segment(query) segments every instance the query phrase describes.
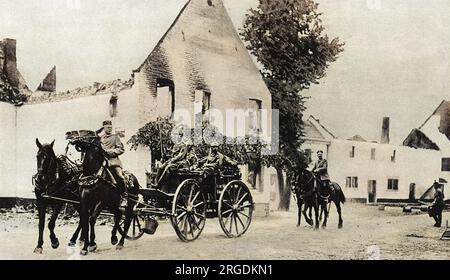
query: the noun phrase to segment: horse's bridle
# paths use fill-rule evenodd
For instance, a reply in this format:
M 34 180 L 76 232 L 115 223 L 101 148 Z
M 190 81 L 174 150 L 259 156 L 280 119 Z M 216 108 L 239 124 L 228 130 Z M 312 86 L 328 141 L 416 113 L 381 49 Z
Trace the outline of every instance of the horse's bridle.
M 58 166 L 56 158 L 56 156 L 48 154 L 45 150 L 41 149 L 40 151 L 49 159 L 49 163 L 47 171 L 44 173 L 40 173 L 38 169 L 38 171 L 32 178 L 32 184 L 39 190 L 45 190 L 44 186 L 47 185 L 47 186 L 55 183 L 58 179 Z M 44 180 L 50 178 L 49 173 L 51 172 L 53 164 L 54 165 L 55 165 L 56 170 L 54 175 L 55 177 L 53 181 L 46 182 L 46 180 Z

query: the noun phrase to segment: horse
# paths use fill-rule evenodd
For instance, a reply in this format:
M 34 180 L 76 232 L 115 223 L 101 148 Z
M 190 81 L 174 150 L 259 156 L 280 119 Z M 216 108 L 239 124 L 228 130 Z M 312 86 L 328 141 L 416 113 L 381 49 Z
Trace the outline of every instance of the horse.
M 343 222 L 341 211 L 341 204 L 345 203 L 346 199 L 341 187 L 335 182 L 331 182 L 334 188 L 334 192 L 327 188 L 321 187 L 318 179 L 313 172 L 304 169 L 300 174 L 295 182 L 294 181 L 293 192 L 296 196 L 298 207 L 298 221 L 297 226 L 300 226 L 301 222 L 301 214 L 303 211 L 303 214 L 308 224 L 313 225 L 311 217 L 311 209 L 314 209 L 315 213 L 315 228 L 319 228 L 319 223 L 322 219 L 322 214 L 325 214 L 322 226 L 324 228 L 326 227 L 329 214 L 329 207 L 331 206 L 331 202 L 334 202 L 339 216 L 338 228 L 342 228 Z M 306 214 L 309 209 L 309 216 Z M 303 204 L 305 205 L 302 212 Z M 320 215 L 318 214 L 320 209 Z
M 114 226 L 111 233 L 111 245 L 117 245 L 115 249 L 119 250 L 123 248 L 125 238 L 131 223 L 133 210 L 136 201 L 130 201 L 125 211 L 125 216 L 124 229 L 121 233 L 121 238 L 119 242 L 116 235 L 122 215 L 122 212 L 120 208 L 121 194 L 118 189 L 112 182 L 114 178 L 108 178 L 107 164 L 99 137 L 89 137 L 91 138 L 74 141 L 76 149 L 84 153 L 82 178 L 80 184 L 80 193 L 81 213 L 80 213 L 82 232 L 83 236 L 87 236 L 80 254 L 84 255 L 97 249 L 95 241 L 95 223 L 102 210 L 106 208 L 114 215 Z M 129 197 L 133 196 L 137 197 L 137 189 L 140 187 L 136 177 L 130 173 L 130 179 L 134 187 L 128 190 Z
M 324 213 L 324 220 L 322 226 L 324 229 L 327 225 L 327 222 L 329 214 L 329 210 L 331 206 L 331 202 L 334 202 L 339 217 L 338 222 L 338 227 L 339 229 L 343 227 L 343 222 L 341 210 L 341 203 L 344 204 L 346 199 L 341 187 L 335 182 L 329 182 L 333 185 L 334 191 L 331 191 L 331 189 L 320 186 L 320 182 L 316 181 L 319 187 L 317 189 L 317 200 L 321 211 L 319 219 L 321 220 L 322 212 Z
M 307 223 L 312 226 L 316 225 L 315 226 L 316 230 L 319 226 L 319 214 L 318 203 L 316 194 L 315 179 L 314 175 L 310 172 L 302 171 L 296 178 L 293 183 L 292 191 L 296 198 L 297 203 L 298 207 L 298 218 L 297 227 L 301 226 L 301 218 L 302 212 Z M 315 224 L 311 216 L 311 209 L 314 209 L 315 217 Z M 307 212 L 309 209 L 309 217 Z M 304 207 L 302 211 L 303 205 Z
M 33 253 L 41 254 L 43 251 L 43 233 L 45 225 L 45 219 L 47 207 L 52 205 L 53 211 L 48 226 L 50 233 L 51 245 L 53 249 L 59 248 L 59 241 L 54 232 L 55 224 L 58 216 L 65 202 L 60 200 L 46 199 L 42 195 L 56 195 L 60 198 L 75 201 L 79 199 L 77 183 L 73 180 L 75 176 L 75 171 L 71 174 L 66 171 L 63 167 L 63 159 L 56 156 L 53 149 L 54 141 L 49 144 L 42 144 L 36 137 L 36 144 L 39 149 L 36 156 L 37 160 L 37 174 L 33 176 L 34 191 L 36 196 L 38 216 L 39 218 L 39 232 L 38 243 Z M 69 246 L 75 246 L 79 234 L 81 229 L 80 223 L 70 239 Z M 79 206 L 74 204 L 76 211 L 80 211 Z M 81 242 L 84 239 L 80 238 Z

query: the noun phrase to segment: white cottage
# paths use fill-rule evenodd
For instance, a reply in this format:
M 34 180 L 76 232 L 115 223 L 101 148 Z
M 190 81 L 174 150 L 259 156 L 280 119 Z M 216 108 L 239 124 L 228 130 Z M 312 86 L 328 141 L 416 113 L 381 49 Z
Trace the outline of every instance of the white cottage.
M 339 184 L 343 189 L 345 194 L 350 200 L 369 203 L 395 201 L 413 201 L 420 198 L 430 187 L 435 180 L 443 179 L 450 182 L 450 142 L 446 134 L 450 131 L 447 124 L 449 108 L 449 102 L 444 101 L 424 123 L 419 129 L 414 129 L 401 145 L 394 145 L 389 143 L 389 119 L 383 119 L 381 142 L 369 142 L 358 136 L 346 140 L 338 139 L 331 133 L 315 118 L 311 116 L 306 123 L 305 130 L 306 136 L 303 149 L 310 152 L 313 162 L 317 159 L 315 154 L 316 150 L 323 150 L 329 163 L 329 172 L 331 179 Z M 446 198 L 450 198 L 450 187 L 445 190 Z

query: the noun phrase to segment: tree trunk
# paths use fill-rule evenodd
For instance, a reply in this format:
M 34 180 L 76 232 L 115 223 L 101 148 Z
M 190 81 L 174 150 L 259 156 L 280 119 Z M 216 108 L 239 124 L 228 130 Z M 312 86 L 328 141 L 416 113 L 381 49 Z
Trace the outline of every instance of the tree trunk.
M 276 169 L 277 173 L 278 183 L 279 197 L 280 197 L 279 201 L 278 210 L 288 211 L 289 209 L 291 191 L 290 188 L 291 183 L 290 185 L 289 179 L 285 185 L 284 175 L 282 169 Z

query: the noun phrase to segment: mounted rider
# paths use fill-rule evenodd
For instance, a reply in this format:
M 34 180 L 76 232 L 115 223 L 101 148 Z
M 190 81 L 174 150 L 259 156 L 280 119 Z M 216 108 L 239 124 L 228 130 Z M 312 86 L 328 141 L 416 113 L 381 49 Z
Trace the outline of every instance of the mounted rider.
M 118 188 L 122 193 L 122 198 L 121 202 L 120 207 L 128 207 L 128 194 L 124 175 L 121 162 L 119 156 L 123 154 L 125 150 L 123 144 L 120 139 L 118 135 L 112 133 L 112 120 L 104 120 L 103 123 L 103 127 L 97 130 L 97 134 L 100 138 L 101 146 L 105 153 L 105 158 L 107 161 L 109 170 L 112 174 L 117 183 Z
M 323 157 L 323 150 L 318 150 L 317 153 L 318 160 L 315 163 L 313 167 L 312 171 L 315 175 L 321 188 L 325 189 L 329 189 L 332 194 L 334 192 L 334 188 L 330 181 L 330 178 L 328 172 L 328 164 L 327 160 Z

